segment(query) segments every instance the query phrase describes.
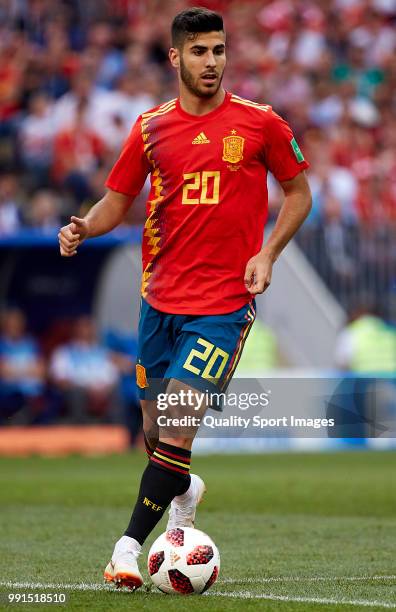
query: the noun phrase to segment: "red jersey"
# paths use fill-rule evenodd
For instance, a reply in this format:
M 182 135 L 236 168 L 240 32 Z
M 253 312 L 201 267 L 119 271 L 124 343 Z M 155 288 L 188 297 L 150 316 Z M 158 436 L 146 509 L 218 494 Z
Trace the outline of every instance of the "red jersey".
M 244 284 L 244 272 L 248 260 L 262 249 L 264 228 L 268 211 L 267 171 L 271 171 L 278 181 L 288 181 L 308 167 L 287 123 L 268 106 L 255 103 L 226 92 L 223 104 L 203 116 L 190 115 L 182 109 L 177 98 L 140 115 L 105 185 L 113 190 L 133 197 L 140 192 L 147 175 L 151 172 L 151 189 L 147 205 L 147 218 L 143 232 L 142 256 L 143 260 L 142 294 L 151 306 L 163 312 L 177 314 L 224 314 L 238 309 L 252 299 Z

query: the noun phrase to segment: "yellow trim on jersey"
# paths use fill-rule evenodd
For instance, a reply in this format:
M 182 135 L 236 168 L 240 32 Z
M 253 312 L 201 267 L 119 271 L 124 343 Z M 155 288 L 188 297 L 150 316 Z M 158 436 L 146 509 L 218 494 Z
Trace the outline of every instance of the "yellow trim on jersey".
M 152 262 L 149 262 L 146 267 L 142 274 L 141 291 L 143 296 L 145 297 L 146 293 L 146 289 L 148 284 L 148 280 L 151 276 L 151 272 L 148 271 L 152 264 Z
M 270 108 L 270 106 L 262 106 L 254 104 L 250 104 L 246 102 L 239 100 L 236 99 L 232 100 L 231 98 L 231 102 L 239 104 L 250 108 L 254 108 L 262 111 L 267 113 Z
M 235 94 L 232 94 L 230 99 L 234 101 L 237 100 L 247 103 L 257 106 L 265 107 L 269 107 L 269 105 L 257 102 L 255 102 L 252 100 L 244 98 Z
M 162 108 L 161 107 L 155 111 L 148 113 L 143 113 L 142 118 L 142 123 L 147 123 L 152 117 L 162 115 L 176 108 L 176 104 L 172 103 L 171 105 L 166 107 Z
M 268 105 L 263 105 L 246 99 L 240 98 L 240 97 L 233 94 L 230 101 L 236 103 L 244 105 L 253 108 L 267 112 L 271 107 Z
M 143 113 L 141 124 L 141 130 L 143 142 L 143 148 L 147 158 L 152 168 L 151 177 L 151 184 L 154 189 L 154 198 L 149 201 L 149 214 L 144 226 L 144 237 L 148 239 L 147 246 L 150 247 L 149 255 L 155 256 L 160 250 L 160 244 L 161 236 L 157 236 L 160 230 L 154 225 L 157 221 L 156 214 L 157 205 L 163 200 L 162 189 L 163 191 L 162 179 L 160 171 L 152 157 L 149 140 L 150 135 L 149 128 L 149 122 L 153 117 L 165 115 L 176 107 L 175 99 L 162 105 L 155 111 Z M 149 280 L 152 274 L 151 268 L 152 261 L 147 263 L 142 275 L 141 288 L 142 297 L 146 297 Z
M 158 106 L 156 110 L 152 110 L 142 113 L 142 117 L 148 116 L 152 114 L 153 113 L 157 112 L 160 110 L 164 110 L 172 105 L 175 105 L 176 101 L 176 98 L 175 98 Z
M 166 106 L 167 106 L 172 103 L 176 103 L 177 99 L 178 98 L 173 98 L 175 99 L 172 99 L 160 105 L 160 108 L 162 108 Z

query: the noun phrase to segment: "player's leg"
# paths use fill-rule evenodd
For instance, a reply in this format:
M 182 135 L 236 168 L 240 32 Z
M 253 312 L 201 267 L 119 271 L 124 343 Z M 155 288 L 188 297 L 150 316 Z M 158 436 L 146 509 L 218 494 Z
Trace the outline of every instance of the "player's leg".
M 149 462 L 142 476 L 138 497 L 130 522 L 124 534 L 142 544 L 161 518 L 174 497 L 185 494 L 191 485 L 190 468 L 191 446 L 197 428 L 187 428 L 181 435 L 178 429 L 159 427 L 159 438 L 154 449 L 150 448 Z M 155 412 L 150 414 L 147 420 L 149 428 L 155 420 L 155 423 L 161 414 L 155 404 L 154 408 Z M 170 381 L 167 386 L 165 395 L 176 392 L 176 385 L 180 386 L 179 381 Z M 180 415 L 183 408 L 174 406 L 173 416 Z M 170 437 L 175 433 L 177 437 Z
M 194 520 L 196 507 L 202 497 L 204 485 L 199 477 L 190 478 L 191 445 L 197 430 L 197 426 L 189 426 L 182 431 L 167 428 L 160 428 L 158 443 L 150 458 L 142 477 L 137 502 L 125 534 L 117 544 L 131 557 L 128 571 L 123 571 L 116 564 L 115 580 L 120 584 L 137 588 L 141 583 L 141 577 L 138 572 L 136 559 L 145 540 L 161 518 L 171 502 L 170 525 L 191 526 Z M 215 392 L 226 387 L 232 375 L 243 347 L 243 343 L 254 320 L 254 313 L 249 305 L 230 315 L 196 317 L 179 317 L 185 321 L 180 329 L 172 353 L 172 362 L 165 374 L 165 378 L 170 380 L 166 395 L 177 392 L 181 398 L 181 391 L 191 390 L 193 398 L 201 394 L 193 383 L 202 382 L 204 391 L 210 388 Z M 203 415 L 207 407 L 202 403 L 198 412 L 193 402 L 187 405 L 181 401 L 170 412 L 172 418 L 188 413 L 192 416 L 198 417 Z M 152 415 L 148 422 L 157 421 L 156 417 Z M 199 361 L 193 366 L 193 358 Z
M 149 425 L 146 431 L 146 448 L 149 459 L 148 463 L 142 475 L 136 503 L 128 526 L 124 534 L 116 544 L 111 560 L 106 568 L 104 576 L 106 581 L 113 582 L 118 586 L 126 586 L 132 589 L 137 589 L 142 585 L 143 580 L 138 567 L 138 560 L 143 543 L 162 517 L 165 511 L 175 496 L 183 496 L 190 488 L 189 466 L 191 453 L 185 440 L 183 440 L 184 447 L 176 447 L 158 440 L 153 450 L 153 440 L 151 419 L 149 419 Z M 168 463 L 168 458 L 173 457 Z M 177 451 L 176 455 L 173 451 Z
M 129 533 L 127 529 L 123 535 L 116 543 L 111 560 L 107 566 L 104 573 L 104 577 L 107 582 L 114 582 L 118 587 L 126 586 L 132 589 L 137 589 L 142 585 L 143 581 L 138 565 L 138 558 L 141 552 L 142 541 L 135 538 L 136 533 Z M 141 404 L 143 420 L 143 429 L 145 448 L 149 461 L 158 443 L 159 429 L 154 417 L 156 409 L 156 402 L 151 400 L 140 400 Z M 140 487 L 141 489 L 144 479 L 144 473 Z
M 142 303 L 139 324 L 139 334 L 138 357 L 136 369 L 136 375 L 142 409 L 144 440 L 149 461 L 148 465 L 143 473 L 140 485 L 138 499 L 140 499 L 142 490 L 147 480 L 147 469 L 150 465 L 150 458 L 158 443 L 158 426 L 156 420 L 156 407 L 155 394 L 156 382 L 162 380 L 170 361 L 172 347 L 169 336 L 169 316 L 152 309 L 143 299 Z M 104 575 L 106 581 L 113 582 L 118 586 L 127 586 L 133 589 L 139 588 L 143 581 L 139 571 L 137 562 L 145 536 L 147 519 L 143 519 L 142 532 L 129 531 L 129 526 L 123 535 L 116 543 L 111 560 L 107 566 Z M 156 511 L 148 502 L 144 502 L 143 498 L 144 505 L 150 515 Z M 152 528 L 150 522 L 148 529 Z
M 146 449 L 149 459 L 141 479 L 137 500 L 128 526 L 124 534 L 116 544 L 111 561 L 106 568 L 104 576 L 106 581 L 113 582 L 118 586 L 126 586 L 132 589 L 140 588 L 143 581 L 138 566 L 138 559 L 143 543 L 162 517 L 174 498 L 178 499 L 179 503 L 172 513 L 174 525 L 193 526 L 196 506 L 201 500 L 206 486 L 198 476 L 189 474 L 191 453 L 191 447 L 197 428 L 190 428 L 182 434 L 166 429 L 160 431 L 160 437 L 153 450 L 153 418 L 152 410 L 154 403 L 145 401 L 143 405 L 144 415 Z M 170 381 L 169 386 L 175 393 L 173 382 L 179 387 L 179 381 Z
M 128 526 L 123 537 L 117 544 L 116 556 L 126 549 L 127 553 L 121 558 L 122 563 L 117 563 L 115 581 L 122 585 L 138 587 L 138 578 L 137 557 L 145 540 L 157 524 L 174 498 L 179 499 L 183 506 L 179 512 L 174 512 L 175 518 L 185 526 L 193 526 L 195 514 L 195 509 L 202 497 L 205 489 L 204 483 L 198 476 L 189 474 L 192 442 L 198 427 L 188 427 L 180 433 L 173 428 L 160 428 L 159 439 L 155 448 L 151 455 L 142 476 L 137 500 Z M 178 392 L 184 385 L 178 381 L 170 380 L 165 394 Z M 183 406 L 175 406 L 172 413 L 173 418 L 185 411 Z M 191 405 L 190 410 L 191 415 L 199 416 L 204 414 L 204 407 L 198 415 Z M 150 426 L 153 420 L 151 414 L 148 422 Z M 199 393 L 196 389 L 191 391 Z

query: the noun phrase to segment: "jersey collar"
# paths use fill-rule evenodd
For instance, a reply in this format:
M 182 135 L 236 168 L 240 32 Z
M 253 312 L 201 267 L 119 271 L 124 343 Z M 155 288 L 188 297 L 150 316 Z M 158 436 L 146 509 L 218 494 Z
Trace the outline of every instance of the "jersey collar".
M 193 115 L 183 110 L 180 104 L 179 98 L 177 98 L 176 105 L 176 109 L 181 116 L 189 120 L 194 121 L 206 121 L 215 117 L 221 113 L 228 105 L 230 101 L 231 97 L 231 93 L 226 91 L 224 99 L 222 103 L 217 107 L 211 111 L 203 115 Z

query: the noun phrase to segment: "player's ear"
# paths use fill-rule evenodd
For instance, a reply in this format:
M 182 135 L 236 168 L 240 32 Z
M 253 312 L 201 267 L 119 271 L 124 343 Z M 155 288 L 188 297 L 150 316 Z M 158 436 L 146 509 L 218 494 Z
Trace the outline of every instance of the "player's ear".
M 169 57 L 171 64 L 174 68 L 179 68 L 180 66 L 180 54 L 178 49 L 171 47 L 169 51 Z

